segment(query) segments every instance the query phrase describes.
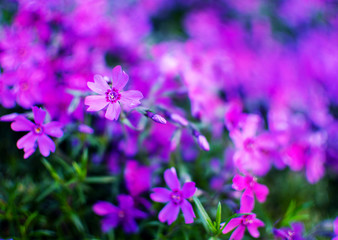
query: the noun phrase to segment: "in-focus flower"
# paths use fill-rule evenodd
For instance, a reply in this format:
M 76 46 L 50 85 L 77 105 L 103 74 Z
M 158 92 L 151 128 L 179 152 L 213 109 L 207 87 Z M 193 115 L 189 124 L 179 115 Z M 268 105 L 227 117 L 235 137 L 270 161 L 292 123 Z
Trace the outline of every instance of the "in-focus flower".
M 258 230 L 258 227 L 262 227 L 266 225 L 262 221 L 258 219 L 257 219 L 255 214 L 249 214 L 251 215 L 246 215 L 236 218 L 231 219 L 229 222 L 225 227 L 222 232 L 225 234 L 231 231 L 235 228 L 236 228 L 231 235 L 229 240 L 240 240 L 243 238 L 246 227 L 247 228 L 252 237 L 257 238 L 261 235 L 260 234 Z M 254 205 L 254 199 L 251 197 L 247 195 L 243 195 L 241 201 L 241 207 L 239 213 L 251 213 L 253 209 Z
M 131 196 L 122 194 L 117 197 L 119 203 L 118 207 L 108 202 L 104 201 L 99 201 L 93 206 L 93 210 L 97 215 L 104 216 L 104 218 L 101 223 L 102 230 L 107 233 L 110 229 L 115 228 L 119 225 L 121 225 L 126 233 L 134 233 L 139 229 L 135 220 L 137 218 L 146 218 L 147 214 L 135 208 L 133 199 Z
M 287 228 L 275 229 L 274 228 L 273 233 L 278 239 L 287 240 L 303 240 L 306 238 L 303 238 L 304 225 L 301 223 L 292 223 L 291 226 L 291 228 Z
M 235 190 L 240 191 L 245 190 L 243 194 L 244 195 L 248 195 L 252 197 L 256 196 L 256 197 L 259 202 L 265 202 L 267 196 L 269 192 L 269 190 L 265 185 L 257 183 L 257 178 L 249 175 L 243 176 L 236 174 L 233 179 L 233 183 L 232 186 Z
M 166 183 L 171 190 L 164 188 L 152 188 L 153 192 L 150 196 L 153 201 L 160 202 L 168 202 L 164 208 L 160 212 L 158 217 L 161 222 L 165 222 L 167 221 L 169 225 L 173 223 L 177 218 L 181 208 L 185 219 L 185 223 L 188 224 L 193 223 L 195 216 L 192 206 L 187 199 L 193 196 L 196 190 L 195 183 L 193 182 L 186 182 L 181 189 L 180 183 L 177 176 L 175 168 L 171 168 L 166 170 L 164 174 L 164 178 Z
M 87 96 L 84 103 L 89 106 L 87 111 L 98 111 L 104 108 L 108 105 L 105 115 L 106 118 L 112 120 L 117 120 L 120 114 L 121 110 L 121 103 L 123 107 L 127 111 L 139 105 L 140 101 L 143 97 L 141 91 L 134 90 L 122 91 L 127 83 L 129 78 L 127 74 L 122 70 L 121 66 L 117 66 L 113 69 L 112 80 L 112 87 L 109 86 L 107 82 L 102 76 L 98 75 L 94 76 L 94 82 L 88 82 L 87 85 L 91 90 L 99 94 L 100 95 L 95 95 Z
M 24 149 L 25 154 L 24 155 L 25 159 L 34 153 L 36 148 L 36 142 L 38 143 L 39 149 L 41 154 L 46 157 L 49 156 L 50 152 L 55 152 L 55 145 L 53 141 L 49 136 L 56 137 L 60 138 L 63 134 L 62 127 L 61 123 L 54 121 L 44 124 L 46 112 L 40 108 L 35 106 L 31 109 L 33 110 L 35 124 L 21 115 L 16 117 L 10 127 L 15 131 L 29 131 L 29 133 L 20 138 L 17 143 L 17 147 L 20 149 Z

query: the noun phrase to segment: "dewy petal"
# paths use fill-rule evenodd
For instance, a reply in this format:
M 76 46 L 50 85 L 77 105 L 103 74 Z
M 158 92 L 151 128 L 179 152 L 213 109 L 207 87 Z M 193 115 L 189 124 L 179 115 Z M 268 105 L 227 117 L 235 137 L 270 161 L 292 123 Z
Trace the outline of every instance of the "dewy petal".
M 110 120 L 117 120 L 119 117 L 121 111 L 121 107 L 120 107 L 119 103 L 110 103 L 108 107 L 106 112 L 105 117 Z
M 172 192 L 165 188 L 154 188 L 152 189 L 153 193 L 150 196 L 151 199 L 156 202 L 166 202 L 170 201 L 170 193 Z
M 59 122 L 54 121 L 49 123 L 48 123 L 44 125 L 44 132 L 48 135 L 52 136 L 53 137 L 61 137 L 63 136 L 63 132 L 61 128 L 62 126 L 63 125 Z
M 87 82 L 87 86 L 93 91 L 99 94 L 105 94 L 110 87 L 109 86 L 105 79 L 100 75 L 95 75 L 94 78 L 94 82 Z
M 129 110 L 136 107 L 137 106 L 141 104 L 140 100 L 143 98 L 143 94 L 139 91 L 135 90 L 130 90 L 128 91 L 124 91 L 120 93 L 121 95 L 121 99 L 119 100 L 123 105 L 124 108 L 126 108 L 126 110 Z
M 267 196 L 269 192 L 269 191 L 268 187 L 262 184 L 256 183 L 253 190 L 254 190 L 257 200 L 262 203 L 263 202 L 265 202 Z
M 179 210 L 179 206 L 174 204 L 175 203 L 170 202 L 165 205 L 165 206 L 160 212 L 158 216 L 158 217 L 161 222 L 166 222 L 167 220 L 169 225 L 174 221 L 176 220 Z
M 241 191 L 248 187 L 247 186 L 245 183 L 245 177 L 238 174 L 236 174 L 233 179 L 233 181 L 232 188 L 238 191 Z
M 169 187 L 170 189 L 174 191 L 176 190 L 180 190 L 180 184 L 177 176 L 176 171 L 174 167 L 167 169 L 164 173 L 164 178 L 166 183 Z
M 123 68 L 119 65 L 113 69 L 112 82 L 112 86 L 120 91 L 121 90 L 124 88 L 128 81 L 129 77 L 122 69 Z
M 17 145 L 18 149 L 22 149 L 23 148 L 28 149 L 32 149 L 34 146 L 37 136 L 31 132 L 29 132 L 29 133 L 25 135 L 21 138 L 18 140 Z
M 114 213 L 117 213 L 119 209 L 117 207 L 110 203 L 105 201 L 99 201 L 92 208 L 94 212 L 98 215 L 102 216 Z
M 46 114 L 46 112 L 40 108 L 39 108 L 35 106 L 32 108 L 34 116 L 34 121 L 38 124 L 42 125 L 44 121 Z
M 242 217 L 238 217 L 240 218 L 235 218 L 231 219 L 227 225 L 225 227 L 222 232 L 224 234 L 225 234 L 231 231 L 241 223 L 242 219 Z
M 243 213 L 251 213 L 254 207 L 254 198 L 248 195 L 243 194 L 241 198 L 240 207 L 240 211 L 238 212 Z
M 183 185 L 182 189 L 182 193 L 184 198 L 189 198 L 193 196 L 196 191 L 195 182 L 187 182 Z
M 116 214 L 111 214 L 109 215 L 103 219 L 101 223 L 101 227 L 103 232 L 107 232 L 111 229 L 116 227 L 118 224 L 118 215 Z
M 98 111 L 104 108 L 104 107 L 108 105 L 108 103 L 106 99 L 106 96 L 102 95 L 90 95 L 92 96 L 87 96 L 84 101 L 84 104 L 89 106 L 87 110 L 88 111 Z
M 231 234 L 231 235 L 229 240 L 241 240 L 243 238 L 245 230 L 245 227 L 241 225 Z
M 46 157 L 49 156 L 51 150 L 51 152 L 54 152 L 55 150 L 55 146 L 54 142 L 46 135 L 44 134 L 40 136 L 38 136 L 38 143 L 39 149 L 41 154 Z
M 195 217 L 196 217 L 194 213 L 192 205 L 185 199 L 184 199 L 181 205 L 181 207 L 184 217 L 186 225 L 187 224 L 193 223 Z
M 24 117 L 22 116 L 17 116 L 14 121 L 11 125 L 11 128 L 15 131 L 31 131 L 34 127 L 36 125 Z

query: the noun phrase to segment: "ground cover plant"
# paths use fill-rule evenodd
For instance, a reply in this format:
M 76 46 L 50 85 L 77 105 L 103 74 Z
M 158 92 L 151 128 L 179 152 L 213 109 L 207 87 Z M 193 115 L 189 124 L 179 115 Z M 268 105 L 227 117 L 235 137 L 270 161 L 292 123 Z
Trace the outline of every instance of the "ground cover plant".
M 338 3 L 333 0 L 130 0 L 6 0 L 0 2 L 0 208 L 0 239 L 84 239 L 88 240 L 137 239 L 245 239 L 313 240 L 338 239 Z

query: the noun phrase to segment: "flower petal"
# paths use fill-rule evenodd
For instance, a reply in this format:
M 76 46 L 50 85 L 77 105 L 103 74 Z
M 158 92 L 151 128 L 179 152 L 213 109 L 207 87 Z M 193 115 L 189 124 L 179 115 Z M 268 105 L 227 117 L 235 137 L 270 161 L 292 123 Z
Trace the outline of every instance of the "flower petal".
M 106 112 L 105 117 L 110 120 L 117 120 L 119 117 L 121 110 L 121 108 L 119 104 L 117 103 L 110 103 L 108 107 Z
M 110 203 L 105 201 L 99 201 L 92 208 L 94 212 L 98 215 L 102 216 L 114 213 L 117 213 L 119 209 L 117 207 Z
M 225 234 L 231 231 L 236 227 L 239 225 L 240 225 L 242 219 L 240 216 L 239 218 L 235 218 L 231 219 L 227 225 L 225 227 L 222 232 L 224 233 L 222 234 Z
M 181 207 L 184 217 L 186 225 L 187 224 L 193 223 L 195 217 L 196 217 L 194 213 L 192 205 L 185 199 L 184 199 L 181 205 Z
M 240 207 L 240 211 L 238 212 L 243 213 L 251 213 L 254 207 L 254 198 L 248 195 L 244 194 L 243 194 L 241 198 Z
M 26 159 L 32 155 L 35 151 L 36 150 L 34 146 L 33 148 L 28 148 L 30 149 L 24 148 L 24 159 Z
M 127 217 L 129 218 L 124 219 L 123 224 L 123 228 L 126 233 L 133 233 L 137 232 L 138 228 L 138 226 L 136 222 L 132 217 Z
M 22 149 L 23 148 L 28 149 L 32 149 L 34 146 L 37 136 L 35 135 L 31 132 L 29 132 L 29 133 L 25 135 L 21 138 L 18 140 L 17 145 L 18 149 Z
M 168 203 L 167 203 L 165 207 L 161 210 L 158 216 L 160 221 L 163 222 L 168 221 L 168 223 L 169 225 L 176 220 L 177 217 L 179 212 L 179 206 L 174 204 L 175 203 L 170 202 Z
M 245 227 L 240 225 L 231 235 L 229 240 L 241 240 L 243 238 L 245 230 Z
M 245 177 L 238 174 L 236 174 L 233 179 L 233 181 L 232 188 L 238 191 L 241 191 L 248 187 L 247 186 L 245 183 Z
M 46 115 L 46 111 L 42 110 L 42 109 L 35 106 L 32 108 L 34 116 L 34 121 L 38 124 L 42 125 L 44 121 Z
M 121 99 L 119 100 L 123 105 L 124 109 L 125 107 L 127 111 L 141 104 L 140 100 L 143 98 L 143 94 L 139 91 L 135 90 L 130 90 L 126 91 L 120 92 L 121 96 Z
M 90 89 L 96 93 L 101 94 L 105 94 L 110 87 L 109 86 L 106 80 L 100 75 L 95 75 L 94 78 L 94 82 L 87 82 L 87 85 Z
M 118 196 L 119 207 L 123 210 L 128 210 L 133 208 L 134 206 L 134 201 L 132 197 L 128 195 L 122 194 Z
M 254 187 L 254 190 L 257 200 L 262 203 L 263 202 L 265 202 L 267 196 L 269 192 L 269 191 L 268 187 L 262 184 L 256 183 Z
M 49 156 L 51 150 L 51 152 L 54 152 L 55 150 L 55 145 L 53 141 L 47 135 L 43 134 L 44 135 L 38 136 L 37 140 L 38 140 L 39 149 L 41 154 L 46 157 Z
M 258 227 L 263 227 L 265 225 L 262 221 L 258 219 L 254 219 L 252 224 L 247 225 L 248 230 L 252 237 L 257 238 L 261 235 L 260 234 L 258 230 Z
M 150 196 L 151 199 L 156 202 L 166 202 L 170 201 L 170 193 L 172 192 L 165 188 L 154 188 L 152 189 L 153 193 Z
M 119 90 L 119 91 L 124 88 L 127 83 L 129 79 L 129 76 L 123 71 L 121 66 L 119 65 L 113 69 L 112 81 L 112 85 L 114 89 L 115 88 Z
M 54 137 L 61 137 L 63 136 L 62 125 L 60 122 L 53 121 L 53 122 L 48 123 L 44 125 L 44 130 L 46 134 L 51 136 Z
M 12 122 L 11 127 L 14 131 L 30 131 L 34 128 L 35 124 L 24 117 L 22 116 L 17 116 L 14 120 L 14 122 Z
M 107 232 L 111 229 L 116 227 L 117 226 L 119 221 L 118 221 L 119 219 L 117 214 L 111 214 L 109 215 L 105 218 L 103 219 L 101 223 L 101 227 L 103 232 Z
M 104 108 L 104 107 L 108 105 L 108 103 L 106 99 L 106 96 L 102 95 L 90 95 L 92 96 L 87 96 L 84 101 L 84 104 L 89 106 L 87 110 L 88 111 L 98 111 Z
M 183 185 L 182 189 L 182 193 L 184 198 L 189 198 L 193 196 L 196 191 L 195 182 L 187 182 Z
M 174 191 L 176 190 L 180 190 L 180 184 L 177 176 L 176 171 L 174 167 L 167 169 L 164 173 L 164 178 L 166 183 L 169 187 L 170 189 Z

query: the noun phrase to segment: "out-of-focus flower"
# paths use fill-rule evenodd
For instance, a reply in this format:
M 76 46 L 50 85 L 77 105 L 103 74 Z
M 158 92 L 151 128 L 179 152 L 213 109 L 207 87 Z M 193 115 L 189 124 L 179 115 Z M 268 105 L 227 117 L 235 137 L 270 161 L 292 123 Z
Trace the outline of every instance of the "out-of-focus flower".
M 79 132 L 90 134 L 93 134 L 94 133 L 94 129 L 90 127 L 89 126 L 84 124 L 80 124 L 78 127 Z
M 291 226 L 291 228 L 287 228 L 275 229 L 274 228 L 273 233 L 278 239 L 287 240 L 303 240 L 306 238 L 303 238 L 304 226 L 302 223 L 292 223 Z
M 55 152 L 55 144 L 49 136 L 58 137 L 58 138 L 62 136 L 63 132 L 61 129 L 62 125 L 58 122 L 54 121 L 44 124 L 46 112 L 40 108 L 34 106 L 32 109 L 33 110 L 34 118 L 35 123 L 31 122 L 23 116 L 17 116 L 11 126 L 14 131 L 28 131 L 30 132 L 18 140 L 17 145 L 18 149 L 24 149 L 24 158 L 28 158 L 32 154 L 35 152 L 36 146 L 37 141 L 39 148 L 41 154 L 46 157 L 49 156 L 50 152 Z
M 118 208 L 112 204 L 108 202 L 102 201 L 97 202 L 93 207 L 93 210 L 97 215 L 104 216 L 104 218 L 101 223 L 102 230 L 107 233 L 110 229 L 115 228 L 119 225 L 122 225 L 125 232 L 128 233 L 134 233 L 139 229 L 135 220 L 137 218 L 146 218 L 147 214 L 135 208 L 133 198 L 130 196 L 121 194 L 117 197 L 119 204 Z
M 265 185 L 257 183 L 257 178 L 249 175 L 243 176 L 236 174 L 233 179 L 233 183 L 232 186 L 235 190 L 240 191 L 245 190 L 243 194 L 244 195 L 248 195 L 252 197 L 256 196 L 256 197 L 259 202 L 265 202 L 267 196 L 269 192 L 269 190 Z
M 257 239 L 260 235 L 258 228 L 261 227 L 265 226 L 265 225 L 261 220 L 257 219 L 255 214 L 249 214 L 251 215 L 246 215 L 236 218 L 231 219 L 227 225 L 225 227 L 222 232 L 225 234 L 231 231 L 235 228 L 236 228 L 233 232 L 230 237 L 230 240 L 240 240 L 243 238 L 246 227 L 247 228 L 251 236 Z M 254 205 L 254 198 L 251 197 L 247 195 L 243 195 L 241 201 L 241 207 L 239 213 L 251 213 L 253 209 Z
M 87 84 L 90 89 L 101 95 L 93 95 L 85 97 L 85 105 L 89 105 L 87 111 L 98 111 L 104 108 L 108 105 L 105 115 L 106 118 L 112 120 L 117 120 L 120 114 L 121 110 L 120 103 L 123 107 L 127 111 L 139 105 L 140 101 L 143 97 L 142 93 L 138 91 L 134 90 L 122 91 L 127 83 L 129 78 L 127 74 L 122 70 L 121 66 L 117 66 L 113 69 L 112 80 L 112 87 L 109 86 L 107 82 L 102 76 L 98 75 L 94 76 L 94 82 L 88 82 Z
M 158 217 L 161 222 L 165 222 L 167 221 L 169 225 L 173 223 L 177 218 L 181 208 L 185 219 L 185 223 L 188 224 L 193 223 L 195 216 L 192 206 L 187 199 L 193 196 L 196 190 L 195 183 L 193 182 L 186 182 L 181 189 L 180 183 L 177 176 L 175 168 L 171 168 L 166 170 L 164 174 L 164 178 L 166 183 L 171 190 L 164 188 L 152 188 L 153 193 L 150 196 L 153 201 L 160 202 L 168 202 L 164 208 L 160 212 Z
M 337 217 L 334 222 L 333 224 L 335 225 L 333 227 L 335 236 L 333 239 L 334 240 L 338 240 L 338 217 Z
M 141 165 L 137 162 L 133 160 L 129 160 L 126 165 L 125 173 L 125 179 L 127 188 L 129 192 L 132 196 L 136 196 L 150 189 L 151 181 L 151 172 L 150 168 Z

